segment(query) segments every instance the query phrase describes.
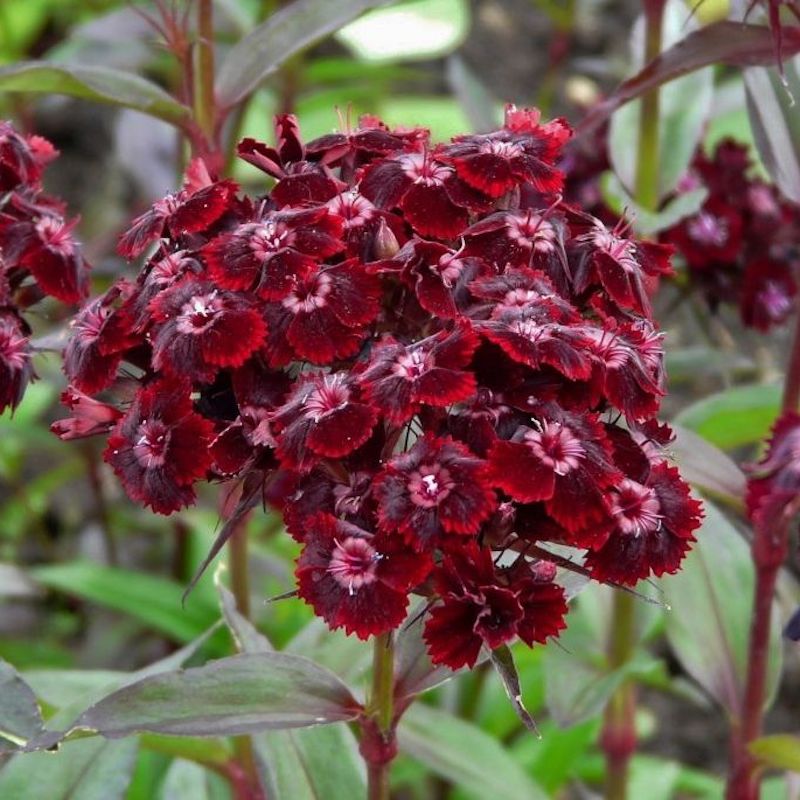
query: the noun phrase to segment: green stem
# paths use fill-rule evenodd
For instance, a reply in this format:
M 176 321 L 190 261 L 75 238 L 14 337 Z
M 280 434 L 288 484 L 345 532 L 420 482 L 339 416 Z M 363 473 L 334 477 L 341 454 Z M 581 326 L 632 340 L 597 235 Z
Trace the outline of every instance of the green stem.
M 635 714 L 635 685 L 625 680 L 612 696 L 606 708 L 601 736 L 601 744 L 606 757 L 606 777 L 605 800 L 625 800 L 627 794 L 629 763 L 636 747 Z M 621 670 L 633 655 L 635 636 L 635 596 L 627 592 L 615 591 L 613 601 L 611 637 L 609 645 L 608 659 L 610 671 Z
M 606 777 L 605 800 L 626 800 L 628 793 L 629 763 L 637 745 L 635 725 L 636 704 L 635 683 L 625 680 L 611 697 L 605 711 L 601 742 L 606 758 Z M 636 179 L 636 201 L 643 209 L 656 210 L 659 202 L 659 91 L 655 88 L 641 99 Z M 609 650 L 609 670 L 614 671 L 624 668 L 633 655 L 635 644 L 635 627 L 636 611 L 634 594 L 618 591 L 614 593 Z M 661 50 L 663 15 L 666 0 L 644 0 L 645 32 L 645 64 L 658 56 Z
M 368 778 L 368 800 L 390 800 L 390 764 L 396 753 L 395 726 L 395 713 L 393 697 L 394 679 L 394 643 L 392 631 L 373 638 L 373 662 L 372 685 L 369 701 L 361 723 L 362 729 L 361 752 L 367 764 Z
M 250 615 L 250 593 L 247 524 L 250 515 L 246 515 L 238 524 L 228 543 L 228 562 L 231 578 L 231 586 L 237 609 L 242 616 L 249 619 Z M 260 784 L 252 740 L 250 736 L 238 736 L 233 739 L 237 762 L 247 777 L 253 798 L 261 797 Z
M 659 92 L 657 87 L 644 95 L 641 101 L 639 123 L 639 140 L 635 191 L 637 204 L 648 211 L 657 211 L 659 200 Z M 645 0 L 645 63 L 648 63 L 658 56 L 661 50 L 664 4 L 664 0 Z
M 214 68 L 213 0 L 197 0 L 197 59 L 195 71 L 194 104 L 195 119 L 200 129 L 210 143 L 213 139 L 215 123 Z

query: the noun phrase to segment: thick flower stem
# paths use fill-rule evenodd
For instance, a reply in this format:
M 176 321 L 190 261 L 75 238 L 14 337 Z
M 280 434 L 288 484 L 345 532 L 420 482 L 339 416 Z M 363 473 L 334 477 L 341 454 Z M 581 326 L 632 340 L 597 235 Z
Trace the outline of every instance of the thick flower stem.
M 749 744 L 761 735 L 765 702 L 766 678 L 769 666 L 769 639 L 772 621 L 772 608 L 779 571 L 787 556 L 791 513 L 787 511 L 772 528 L 757 524 L 754 529 L 752 551 L 756 574 L 753 608 L 751 618 L 747 670 L 740 718 L 735 725 L 732 732 L 730 772 L 726 792 L 726 800 L 758 800 L 760 779 L 757 763 L 749 753 Z M 784 387 L 783 412 L 796 412 L 800 403 L 800 318 L 796 325 Z
M 637 162 L 635 195 L 637 203 L 646 210 L 653 211 L 657 209 L 659 200 L 659 89 L 654 89 L 643 96 L 640 107 L 638 155 Z M 645 28 L 645 63 L 648 63 L 658 56 L 661 50 L 662 31 L 665 0 L 644 0 Z
M 627 793 L 629 761 L 636 748 L 635 713 L 635 685 L 625 680 L 612 696 L 606 708 L 601 736 L 601 746 L 606 756 L 606 775 L 605 800 L 625 800 Z M 635 596 L 627 592 L 616 591 L 614 597 L 608 658 L 610 671 L 622 669 L 633 655 L 635 630 Z
M 250 598 L 247 523 L 250 515 L 246 515 L 239 523 L 228 543 L 228 561 L 231 578 L 231 586 L 238 612 L 247 619 L 250 615 Z M 234 745 L 236 760 L 246 777 L 250 788 L 250 796 L 253 800 L 264 797 L 260 787 L 252 740 L 249 736 L 239 736 L 234 738 Z
M 202 157 L 213 174 L 217 172 L 223 167 L 223 155 L 219 147 L 217 109 L 214 88 L 214 39 L 213 0 L 195 0 L 197 11 L 197 37 L 192 91 L 193 99 L 194 124 L 189 132 L 193 155 Z
M 389 800 L 390 794 L 389 770 L 391 762 L 397 751 L 395 732 L 395 718 L 393 698 L 394 674 L 394 645 L 393 634 L 389 632 L 374 638 L 372 686 L 369 701 L 361 722 L 362 732 L 360 750 L 367 764 L 368 772 L 368 800 Z

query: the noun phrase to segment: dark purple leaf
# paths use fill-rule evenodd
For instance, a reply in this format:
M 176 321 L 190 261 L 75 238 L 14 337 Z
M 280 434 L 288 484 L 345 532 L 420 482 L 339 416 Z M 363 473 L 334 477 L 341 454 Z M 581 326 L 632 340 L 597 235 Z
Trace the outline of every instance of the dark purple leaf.
M 587 134 L 603 123 L 614 111 L 630 101 L 663 84 L 694 71 L 715 64 L 724 64 L 734 66 L 763 66 L 774 64 L 776 59 L 773 35 L 769 27 L 728 21 L 723 21 L 711 24 L 689 34 L 676 44 L 664 51 L 633 77 L 623 82 L 607 99 L 595 106 L 578 127 L 578 135 Z M 788 58 L 800 52 L 800 28 L 791 27 L 784 30 L 783 56 Z
M 95 731 L 108 738 L 120 738 L 136 732 L 147 732 L 194 736 L 218 736 L 247 734 L 263 730 L 292 728 L 350 720 L 358 717 L 361 707 L 344 683 L 328 670 L 303 657 L 274 652 L 239 655 L 211 662 L 201 667 L 159 674 L 127 686 L 105 697 L 81 715 L 73 727 Z

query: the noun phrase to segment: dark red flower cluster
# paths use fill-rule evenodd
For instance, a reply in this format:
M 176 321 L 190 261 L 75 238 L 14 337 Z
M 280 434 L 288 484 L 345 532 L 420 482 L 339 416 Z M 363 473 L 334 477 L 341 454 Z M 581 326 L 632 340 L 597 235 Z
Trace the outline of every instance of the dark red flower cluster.
M 784 322 L 795 310 L 797 293 L 796 272 L 800 264 L 800 211 L 797 206 L 784 200 L 773 186 L 750 176 L 753 166 L 746 147 L 731 140 L 725 140 L 718 145 L 711 157 L 701 152 L 696 157 L 682 188 L 689 189 L 701 186 L 708 190 L 707 199 L 697 212 L 663 234 L 662 238 L 673 244 L 686 261 L 691 281 L 703 292 L 712 308 L 723 301 L 739 306 L 743 324 L 766 332 L 773 326 Z
M 669 272 L 670 247 L 633 239 L 560 200 L 564 177 L 554 165 L 570 129 L 560 120 L 542 124 L 536 111 L 509 108 L 501 130 L 434 146 L 423 129 L 392 130 L 368 117 L 354 130 L 302 144 L 293 117 L 277 118 L 277 147 L 246 139 L 238 154 L 275 180 L 270 192 L 253 200 L 194 163 L 182 191 L 157 203 L 121 238 L 120 251 L 129 257 L 150 251 L 136 282 L 122 280 L 82 310 L 65 356 L 73 416 L 57 424 L 62 436 L 108 433 L 107 458 L 131 498 L 164 514 L 193 503 L 195 484 L 202 479 L 243 481 L 243 504 L 261 496 L 281 509 L 289 531 L 303 546 L 297 567 L 298 593 L 331 625 L 366 638 L 402 625 L 412 591 L 429 599 L 425 635 L 433 661 L 456 667 L 474 664 L 483 645 L 494 648 L 517 637 L 531 645 L 559 633 L 568 607 L 556 576 L 556 560 L 602 581 L 627 585 L 677 569 L 699 523 L 699 506 L 660 449 L 668 437 L 652 421 L 664 391 L 661 339 L 650 317 L 647 280 Z
M 57 152 L 49 142 L 41 137 L 20 135 L 9 122 L 0 122 L 0 412 L 18 405 L 34 373 L 31 363 L 30 328 L 22 315 L 24 311 L 47 295 L 69 304 L 75 304 L 85 297 L 88 289 L 87 272 L 79 247 L 72 234 L 76 222 L 65 220 L 63 203 L 43 192 L 41 180 L 44 167 L 57 156 Z

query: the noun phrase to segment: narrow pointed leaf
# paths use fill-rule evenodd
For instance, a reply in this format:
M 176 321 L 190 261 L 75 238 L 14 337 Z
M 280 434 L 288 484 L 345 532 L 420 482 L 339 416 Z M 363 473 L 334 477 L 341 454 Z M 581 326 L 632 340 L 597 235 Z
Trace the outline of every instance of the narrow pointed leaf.
M 0 659 L 0 753 L 16 750 L 38 735 L 43 729 L 43 723 L 39 707 L 32 688 L 22 679 L 13 667 Z
M 55 753 L 44 752 L 17 754 L 0 769 L 0 797 L 12 800 L 122 800 L 125 796 L 135 765 L 139 742 L 134 737 L 125 741 L 107 742 L 98 739 L 67 742 Z
M 345 685 L 334 674 L 304 658 L 280 653 L 258 653 L 239 655 L 209 663 L 201 667 L 160 674 L 123 688 L 102 699 L 77 720 L 75 728 L 92 730 L 110 738 L 117 738 L 144 731 L 179 735 L 202 736 L 239 735 L 263 730 L 299 727 L 354 719 L 361 708 Z
M 241 497 L 237 505 L 216 536 L 208 553 L 192 578 L 183 594 L 183 601 L 187 598 L 210 565 L 250 511 L 260 503 L 263 482 L 260 476 L 254 473 L 247 476 L 244 480 Z
M 275 13 L 235 45 L 222 62 L 216 82 L 216 92 L 222 107 L 232 107 L 250 94 L 267 77 L 274 72 L 291 56 L 338 30 L 367 10 L 390 4 L 391 0 L 338 0 L 334 4 L 328 0 L 296 0 Z
M 512 757 L 496 740 L 474 725 L 437 709 L 418 703 L 410 707 L 398 726 L 398 737 L 401 751 L 411 756 L 439 775 L 463 788 L 472 798 L 499 798 L 506 800 L 544 800 L 545 794 Z
M 786 86 L 782 82 L 776 68 L 753 67 L 745 71 L 744 76 L 748 114 L 759 154 L 770 175 L 785 196 L 795 202 L 800 202 L 800 106 L 796 103 L 800 93 L 800 59 L 796 57 L 784 64 Z
M 91 101 L 130 108 L 175 124 L 187 121 L 190 115 L 189 109 L 176 101 L 156 84 L 134 74 L 106 67 L 31 61 L 27 61 L 0 68 L 0 91 L 45 94 L 63 94 Z
M 256 735 L 253 740 L 261 775 L 269 797 L 273 800 L 349 800 L 366 796 L 366 784 L 363 764 L 354 735 L 345 724 L 336 724 L 311 728 L 282 731 L 269 731 Z
M 737 464 L 724 452 L 691 430 L 678 426 L 674 426 L 675 440 L 670 446 L 671 453 L 685 480 L 707 495 L 737 509 L 743 509 L 746 480 L 744 474 Z
M 667 638 L 678 659 L 689 674 L 735 718 L 739 713 L 747 663 L 748 637 L 754 585 L 754 571 L 749 547 L 742 536 L 715 506 L 707 501 L 705 505 L 706 518 L 697 535 L 698 540 L 684 562 L 681 572 L 662 581 L 671 611 L 666 617 Z M 769 643 L 767 693 L 770 702 L 776 688 L 781 668 L 781 641 L 778 614 L 774 614 Z
M 602 124 L 615 110 L 652 89 L 699 69 L 716 64 L 739 66 L 761 66 L 775 63 L 774 36 L 768 27 L 729 21 L 723 21 L 708 25 L 685 36 L 682 40 L 663 52 L 633 77 L 623 82 L 607 99 L 595 106 L 579 126 L 579 134 L 585 134 Z M 800 28 L 786 26 L 784 30 L 784 57 L 792 56 L 800 51 Z
M 519 675 L 514 660 L 512 652 L 506 645 L 502 646 L 492 651 L 490 658 L 493 666 L 505 689 L 507 695 L 517 716 L 528 730 L 538 733 L 538 728 L 533 718 L 525 706 L 523 701 Z

